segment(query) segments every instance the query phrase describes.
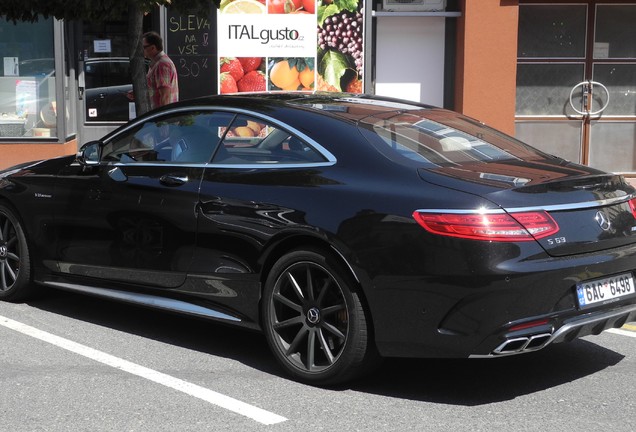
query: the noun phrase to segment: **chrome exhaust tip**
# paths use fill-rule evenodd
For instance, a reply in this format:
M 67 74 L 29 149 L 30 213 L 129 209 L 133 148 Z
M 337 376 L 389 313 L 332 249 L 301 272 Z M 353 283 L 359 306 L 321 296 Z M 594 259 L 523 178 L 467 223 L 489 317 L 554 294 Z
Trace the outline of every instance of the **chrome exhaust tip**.
M 515 338 L 506 340 L 493 351 L 493 355 L 501 355 L 514 354 L 538 350 L 544 347 L 549 341 L 552 336 L 552 333 L 542 333 L 540 334 Z

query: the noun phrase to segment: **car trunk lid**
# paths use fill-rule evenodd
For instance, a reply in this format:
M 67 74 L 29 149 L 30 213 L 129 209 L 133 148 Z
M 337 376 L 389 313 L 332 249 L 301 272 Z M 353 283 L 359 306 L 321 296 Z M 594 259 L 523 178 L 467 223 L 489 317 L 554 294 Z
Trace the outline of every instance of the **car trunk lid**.
M 634 188 L 627 183 L 622 176 L 601 172 L 592 168 L 566 162 L 560 159 L 539 158 L 533 161 L 499 161 L 495 163 L 479 163 L 420 169 L 420 177 L 428 182 L 453 189 L 469 191 L 490 201 L 510 214 L 534 210 L 545 211 L 558 223 L 559 231 L 553 235 L 537 240 L 551 256 L 564 256 L 608 249 L 623 246 L 636 242 L 636 221 L 633 198 Z

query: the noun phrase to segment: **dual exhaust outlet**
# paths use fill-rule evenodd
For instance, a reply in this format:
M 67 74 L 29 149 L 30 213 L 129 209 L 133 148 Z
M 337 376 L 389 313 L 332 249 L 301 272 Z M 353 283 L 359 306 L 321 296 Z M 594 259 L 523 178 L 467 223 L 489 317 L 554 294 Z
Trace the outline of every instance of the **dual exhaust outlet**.
M 619 328 L 627 322 L 636 321 L 636 304 L 628 304 L 606 311 L 597 311 L 571 317 L 563 321 L 561 325 L 555 330 L 554 326 L 547 320 L 536 321 L 530 324 L 540 324 L 530 326 L 522 325 L 523 328 L 515 329 L 515 327 L 509 329 L 508 337 L 488 354 L 473 354 L 468 357 L 479 358 L 511 355 L 540 350 L 553 343 L 569 342 L 581 337 L 591 335 L 597 335 L 610 328 Z M 519 334 L 513 330 L 519 330 L 527 332 Z
M 534 351 L 544 348 L 549 343 L 553 333 L 542 333 L 539 334 L 513 338 L 505 341 L 493 351 L 493 355 L 508 355 Z

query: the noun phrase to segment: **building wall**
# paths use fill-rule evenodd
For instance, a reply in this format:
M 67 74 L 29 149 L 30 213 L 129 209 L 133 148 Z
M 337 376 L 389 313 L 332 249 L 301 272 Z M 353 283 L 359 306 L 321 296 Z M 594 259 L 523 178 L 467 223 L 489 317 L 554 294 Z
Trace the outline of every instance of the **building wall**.
M 39 160 L 66 155 L 71 155 L 77 153 L 77 140 L 74 139 L 64 144 L 54 143 L 16 143 L 0 143 L 0 169 L 7 168 L 25 162 L 35 160 Z
M 515 133 L 515 107 L 518 11 L 518 0 L 459 0 L 461 15 L 457 20 L 458 36 L 457 43 L 455 89 L 455 109 L 512 135 Z M 376 64 L 379 79 L 377 93 L 404 97 L 405 88 L 412 94 L 411 99 L 442 106 L 444 38 L 444 18 L 432 17 L 400 18 L 379 18 L 378 32 L 394 36 L 387 45 L 383 38 L 378 54 L 373 61 L 379 62 L 382 53 L 392 52 L 389 48 L 403 45 L 394 37 L 400 26 L 410 37 L 405 40 L 415 45 L 405 52 L 412 54 L 411 59 Z M 72 154 L 77 151 L 77 140 L 63 144 L 45 143 L 0 143 L 0 169 L 25 161 Z M 403 67 L 402 72 L 396 74 L 398 81 L 390 77 L 395 68 L 394 62 L 399 64 L 398 70 Z M 414 71 L 417 76 L 408 75 L 403 71 Z M 423 43 L 422 38 L 433 39 Z M 394 52 L 402 53 L 404 49 L 398 49 Z
M 461 0 L 462 15 L 458 20 L 458 42 L 455 105 L 456 110 L 480 120 L 511 135 L 515 134 L 515 113 L 518 7 L 518 0 Z
M 375 65 L 376 69 L 375 84 L 375 94 L 400 98 L 438 106 L 444 106 L 444 69 L 445 27 L 446 17 L 396 17 L 380 16 L 377 20 Z

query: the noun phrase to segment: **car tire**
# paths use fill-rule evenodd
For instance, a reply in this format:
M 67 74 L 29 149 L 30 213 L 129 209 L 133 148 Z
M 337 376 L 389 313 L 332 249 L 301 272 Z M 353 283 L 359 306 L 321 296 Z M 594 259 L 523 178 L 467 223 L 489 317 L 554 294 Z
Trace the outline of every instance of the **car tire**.
M 24 231 L 20 222 L 16 214 L 8 205 L 0 204 L 0 300 L 15 301 L 23 301 L 33 294 L 34 290 L 34 285 L 31 280 L 31 265 L 28 245 Z
M 273 266 L 266 281 L 262 305 L 263 326 L 269 345 L 277 360 L 296 380 L 313 385 L 332 385 L 347 381 L 372 368 L 378 358 L 372 340 L 369 325 L 369 316 L 361 301 L 357 286 L 343 266 L 328 254 L 316 249 L 293 251 L 281 257 Z

